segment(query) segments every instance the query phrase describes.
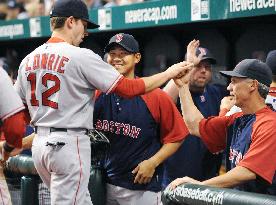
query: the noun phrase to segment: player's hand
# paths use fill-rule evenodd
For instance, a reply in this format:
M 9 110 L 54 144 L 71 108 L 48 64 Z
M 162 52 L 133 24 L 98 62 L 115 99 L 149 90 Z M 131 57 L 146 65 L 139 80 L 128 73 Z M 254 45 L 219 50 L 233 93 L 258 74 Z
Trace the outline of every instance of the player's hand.
M 150 182 L 153 175 L 155 171 L 156 166 L 155 165 L 151 160 L 145 160 L 138 164 L 138 166 L 131 172 L 134 174 L 136 174 L 134 181 L 134 183 L 145 184 L 149 183 Z
M 185 177 L 181 178 L 178 178 L 173 181 L 169 184 L 169 189 L 171 190 L 175 189 L 178 186 L 185 183 L 195 184 L 202 185 L 202 182 L 201 182 L 189 177 Z
M 188 74 L 186 75 L 181 78 L 175 78 L 173 79 L 175 84 L 180 88 L 183 87 L 183 86 L 188 84 L 189 83 L 190 75 L 191 74 Z
M 0 152 L 2 155 L 2 160 L 5 161 L 10 157 L 15 156 L 19 154 L 23 151 L 23 148 L 16 148 L 11 151 L 13 152 L 7 153 L 9 152 L 5 152 L 4 148 L 3 150 L 3 145 L 5 142 L 6 141 L 1 141 L 0 144 Z
M 10 156 L 10 153 L 5 151 L 5 149 L 3 149 L 3 146 L 1 152 L 2 156 L 1 163 L 3 164 L 7 161 Z
M 181 88 L 180 87 L 184 86 L 184 84 L 180 78 L 174 78 L 174 80 L 173 78 L 174 82 L 177 86 L 177 87 Z
M 184 61 L 173 65 L 166 70 L 166 72 L 165 70 L 166 75 L 170 78 L 168 79 L 179 78 L 187 74 L 193 67 L 193 63 L 190 63 L 186 61 Z
M 195 39 L 193 40 L 188 44 L 187 49 L 187 53 L 186 60 L 189 62 L 193 63 L 194 65 L 198 65 L 203 55 L 203 53 L 200 53 L 197 57 L 196 55 L 196 51 L 199 46 L 200 43 L 199 40 L 195 40 Z
M 3 166 L 10 156 L 9 157 L 9 153 L 8 153 L 3 150 L 2 153 L 1 163 L 2 165 Z
M 228 111 L 234 106 L 235 102 L 235 98 L 232 96 L 228 96 L 224 97 L 221 101 L 220 108 L 220 110 L 227 109 Z
M 194 70 L 192 69 L 188 70 L 186 70 L 185 74 L 181 75 L 183 76 L 179 78 L 175 78 L 173 79 L 175 83 L 179 88 L 183 86 L 188 84 L 190 81 L 190 77 L 192 72 L 194 72 Z

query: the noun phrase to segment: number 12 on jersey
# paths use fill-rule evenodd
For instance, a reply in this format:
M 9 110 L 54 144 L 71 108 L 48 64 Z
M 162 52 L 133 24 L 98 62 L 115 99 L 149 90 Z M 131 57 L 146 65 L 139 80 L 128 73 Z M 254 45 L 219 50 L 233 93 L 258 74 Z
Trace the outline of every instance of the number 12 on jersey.
M 48 73 L 46 73 L 42 76 L 42 80 L 40 81 L 42 85 L 39 85 L 38 88 L 43 88 L 40 86 L 43 86 L 47 88 L 47 90 L 43 92 L 42 93 L 41 105 L 46 106 L 53 108 L 54 109 L 58 109 L 58 103 L 50 100 L 49 101 L 49 97 L 56 93 L 60 90 L 60 81 L 58 77 L 56 75 Z M 39 106 L 40 103 L 39 102 L 36 96 L 37 83 L 37 78 L 36 73 L 30 73 L 27 78 L 27 79 L 30 83 L 31 87 L 31 97 L 30 102 L 32 106 Z M 51 81 L 55 84 L 53 86 L 49 86 L 48 88 L 48 82 Z

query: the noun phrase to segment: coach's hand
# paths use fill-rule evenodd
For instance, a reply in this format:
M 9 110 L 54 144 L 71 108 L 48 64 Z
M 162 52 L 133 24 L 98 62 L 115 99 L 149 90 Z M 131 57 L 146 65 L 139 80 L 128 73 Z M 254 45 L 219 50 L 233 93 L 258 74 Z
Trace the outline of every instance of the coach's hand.
M 150 182 L 153 175 L 155 171 L 156 166 L 155 165 L 151 160 L 145 160 L 138 164 L 138 166 L 131 172 L 134 174 L 136 174 L 134 181 L 134 183 L 145 184 L 149 183 Z
M 178 178 L 173 181 L 169 184 L 169 189 L 171 190 L 175 189 L 178 186 L 185 183 L 195 184 L 202 185 L 202 182 L 201 182 L 189 177 L 185 177 L 181 178 Z
M 221 110 L 225 109 L 229 111 L 234 105 L 235 104 L 235 100 L 234 96 L 228 96 L 224 97 L 221 101 L 220 110 Z

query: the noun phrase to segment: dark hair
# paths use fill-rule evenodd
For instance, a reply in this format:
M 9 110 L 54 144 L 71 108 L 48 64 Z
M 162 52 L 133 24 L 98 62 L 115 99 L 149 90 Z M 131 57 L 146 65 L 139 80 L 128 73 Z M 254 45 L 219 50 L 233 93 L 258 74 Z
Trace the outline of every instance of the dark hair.
M 265 99 L 266 99 L 267 96 L 269 92 L 269 87 L 259 82 L 258 83 L 258 91 L 261 97 Z
M 50 23 L 51 27 L 53 30 L 61 28 L 65 25 L 65 22 L 68 17 L 53 17 L 50 19 Z

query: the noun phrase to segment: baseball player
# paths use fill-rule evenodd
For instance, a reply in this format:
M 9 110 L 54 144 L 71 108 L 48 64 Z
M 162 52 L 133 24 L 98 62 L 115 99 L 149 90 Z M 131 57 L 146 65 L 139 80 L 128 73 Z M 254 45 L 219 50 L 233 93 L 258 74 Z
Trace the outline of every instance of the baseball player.
M 272 84 L 271 82 L 269 93 L 266 99 L 266 103 L 269 104 L 271 104 L 273 107 L 275 111 L 276 109 L 276 50 L 274 50 L 269 52 L 266 59 L 266 63 L 270 68 L 272 72 Z
M 192 64 L 185 62 L 173 65 L 164 72 L 151 77 L 132 80 L 126 79 L 110 65 L 106 63 L 92 51 L 84 48 L 79 48 L 79 45 L 88 34 L 87 29 L 98 28 L 98 25 L 90 21 L 87 8 L 84 2 L 80 0 L 61 0 L 56 1 L 50 14 L 50 24 L 53 32 L 51 38 L 44 44 L 37 48 L 23 59 L 20 65 L 19 72 L 15 87 L 21 98 L 27 105 L 31 118 L 31 122 L 35 127 L 36 136 L 33 141 L 32 154 L 35 166 L 40 176 L 51 192 L 51 204 L 92 204 L 88 189 L 88 184 L 90 172 L 91 150 L 87 130 L 93 128 L 94 92 L 96 88 L 107 93 L 114 92 L 122 96 L 131 97 L 150 91 L 172 78 L 190 69 Z
M 16 147 L 21 149 L 22 143 L 22 138 L 25 132 L 25 115 L 24 110 L 25 108 L 19 96 L 15 91 L 11 80 L 7 73 L 0 66 L 0 94 L 1 98 L 0 105 L 0 110 L 1 130 L 3 131 L 6 141 L 7 142 L 3 145 L 3 149 L 2 153 L 5 161 L 8 157 L 10 152 Z
M 203 181 L 202 182 L 188 177 L 179 178 L 172 182 L 170 187 L 173 188 L 182 183 L 191 183 L 217 187 L 233 187 L 240 190 L 258 193 L 269 194 L 276 194 L 271 192 L 270 187 L 274 177 L 276 168 L 276 155 L 275 151 L 276 147 L 275 140 L 276 132 L 275 128 L 276 122 L 276 113 L 269 108 L 265 103 L 265 99 L 272 81 L 272 74 L 270 68 L 264 63 L 255 59 L 245 59 L 236 65 L 233 71 L 219 71 L 226 76 L 231 77 L 231 82 L 227 88 L 234 99 L 236 105 L 242 109 L 242 112 L 236 113 L 230 116 L 218 116 L 205 119 L 193 103 L 188 86 L 189 78 L 189 74 L 184 77 L 180 80 L 176 79 L 179 88 L 182 106 L 183 117 L 190 133 L 201 138 L 205 143 L 210 151 L 214 153 L 222 150 L 226 148 L 226 165 L 227 171 L 225 174 Z M 190 52 L 195 53 L 196 44 L 190 48 Z
M 24 134 L 25 130 L 24 109 L 25 108 L 20 98 L 14 90 L 12 82 L 10 78 L 4 69 L 0 66 L 0 97 L 1 95 L 0 104 L 0 119 L 2 124 L 1 126 L 1 130 L 4 134 L 6 141 L 2 144 L 1 149 L 2 153 L 1 160 L 6 160 L 13 149 L 16 147 L 20 148 L 22 145 L 22 138 Z M 5 178 L 3 171 L 2 163 L 0 166 L 0 204 L 6 204 L 11 205 L 11 199 Z
M 266 63 L 270 68 L 272 72 L 272 82 L 269 89 L 269 92 L 266 98 L 266 104 L 267 104 L 273 107 L 274 110 L 276 110 L 276 66 L 276 50 L 273 50 L 269 52 L 266 59 Z M 232 96 L 228 96 L 223 99 L 221 103 L 221 110 L 220 115 L 222 116 L 227 115 L 225 116 L 229 116 L 235 113 L 243 111 L 240 108 L 235 105 L 234 104 L 234 99 Z
M 175 154 L 168 158 L 165 163 L 164 186 L 165 187 L 173 180 L 179 177 L 188 176 L 200 180 L 204 180 L 218 175 L 221 164 L 222 156 L 220 153 L 214 154 L 210 152 L 201 139 L 195 136 L 189 135 L 182 144 Z M 226 88 L 222 86 L 214 84 L 211 84 L 212 72 L 212 66 L 216 64 L 216 60 L 208 49 L 202 47 L 198 47 L 195 54 L 199 57 L 199 62 L 191 74 L 189 86 L 193 101 L 204 117 L 215 116 L 219 114 L 220 108 L 220 103 L 222 99 L 226 94 Z M 172 80 L 171 80 L 164 89 L 173 99 L 177 99 L 177 108 L 181 111 L 178 89 Z
M 179 147 L 182 141 L 188 134 L 182 118 L 176 107 L 170 98 L 161 89 L 155 89 L 149 93 L 129 99 L 123 98 L 114 93 L 112 94 L 101 93 L 95 102 L 94 119 L 94 125 L 96 129 L 104 132 L 109 139 L 111 144 L 111 148 L 103 161 L 103 166 L 107 176 L 107 205 L 161 204 L 161 199 L 160 195 L 163 172 L 162 162 L 174 153 Z M 120 33 L 113 36 L 105 48 L 107 55 L 107 62 L 116 68 L 121 74 L 130 79 L 134 79 L 135 65 L 139 63 L 141 56 L 138 43 L 132 35 Z

